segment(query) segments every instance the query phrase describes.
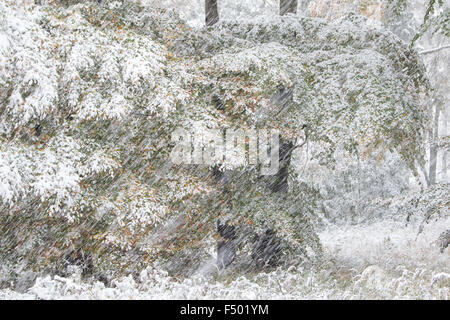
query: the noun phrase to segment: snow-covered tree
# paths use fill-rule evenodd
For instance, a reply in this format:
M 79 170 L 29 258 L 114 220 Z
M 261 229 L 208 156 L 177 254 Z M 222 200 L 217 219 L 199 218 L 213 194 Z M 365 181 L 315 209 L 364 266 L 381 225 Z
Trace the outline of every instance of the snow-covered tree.
M 269 228 L 282 238 L 292 256 L 285 259 L 297 260 L 320 254 L 320 245 L 313 226 L 319 194 L 315 186 L 301 179 L 300 172 L 291 167 L 288 193 L 273 193 L 255 166 L 239 165 L 218 168 L 228 176 L 227 191 L 211 176 L 212 166 L 175 165 L 168 160 L 173 146 L 171 135 L 178 126 L 193 131 L 205 128 L 278 129 L 286 141 L 300 137 L 307 123 L 309 130 L 309 157 L 323 166 L 334 167 L 340 149 L 364 159 L 374 154 L 395 151 L 411 169 L 422 160 L 424 131 L 428 120 L 424 98 L 428 89 L 423 67 L 415 51 L 387 30 L 356 14 L 348 14 L 332 21 L 291 15 L 220 22 L 208 29 L 190 29 L 172 9 L 143 5 L 133 1 L 81 2 L 64 6 L 57 4 L 21 6 L 14 1 L 0 2 L 0 144 L 1 255 L 4 259 L 19 261 L 36 269 L 59 268 L 67 254 L 80 248 L 95 261 L 96 271 L 131 272 L 159 259 L 178 261 L 172 271 L 186 274 L 210 258 L 208 248 L 214 247 L 218 219 L 258 233 Z M 273 99 L 280 87 L 292 91 L 292 102 L 282 109 Z M 248 241 L 242 243 L 242 252 L 249 250 Z

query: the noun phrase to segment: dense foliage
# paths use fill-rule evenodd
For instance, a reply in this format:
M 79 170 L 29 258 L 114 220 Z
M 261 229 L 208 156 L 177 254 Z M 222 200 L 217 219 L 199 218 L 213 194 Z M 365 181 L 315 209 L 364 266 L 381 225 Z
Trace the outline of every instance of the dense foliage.
M 21 6 L 14 1 L 0 2 L 0 227 L 1 259 L 36 269 L 61 269 L 68 259 L 93 260 L 90 272 L 127 273 L 142 269 L 155 260 L 170 261 L 165 265 L 171 272 L 187 274 L 198 269 L 214 255 L 210 253 L 217 239 L 216 222 L 220 218 L 241 227 L 246 226 L 257 232 L 269 227 L 275 229 L 290 249 L 289 263 L 320 255 L 321 249 L 314 227 L 320 190 L 310 181 L 303 181 L 300 170 L 291 167 L 289 192 L 285 194 L 272 193 L 255 167 L 241 165 L 225 168 L 229 181 L 225 193 L 206 166 L 175 166 L 168 160 L 173 144 L 170 138 L 173 131 L 180 126 L 198 133 L 204 128 L 278 129 L 286 140 L 299 138 L 308 124 L 308 157 L 325 168 L 346 167 L 347 160 L 356 156 L 365 159 L 390 151 L 397 154 L 413 170 L 423 159 L 422 143 L 428 119 L 424 97 L 429 90 L 423 68 L 415 51 L 390 32 L 357 14 L 347 14 L 331 22 L 324 19 L 292 16 L 236 21 L 224 21 L 209 29 L 190 29 L 174 11 L 141 5 L 133 1 L 68 2 L 63 5 Z M 273 101 L 279 87 L 292 90 L 292 102 L 283 110 Z M 217 109 L 217 96 L 224 107 Z M 301 157 L 301 149 L 293 157 Z

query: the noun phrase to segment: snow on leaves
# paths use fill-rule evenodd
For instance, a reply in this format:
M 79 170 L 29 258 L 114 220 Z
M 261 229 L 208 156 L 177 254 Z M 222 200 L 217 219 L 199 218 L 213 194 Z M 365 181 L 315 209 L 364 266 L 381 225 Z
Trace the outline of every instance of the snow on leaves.
M 143 241 L 151 228 L 166 221 L 176 220 L 180 229 L 169 251 L 174 252 L 193 245 L 200 247 L 206 243 L 218 214 L 226 213 L 226 200 L 222 199 L 215 212 L 211 212 L 212 195 L 221 191 L 205 179 L 207 169 L 172 171 L 167 160 L 171 145 L 170 136 L 177 126 L 186 124 L 186 130 L 199 124 L 209 127 L 277 128 L 287 137 L 297 137 L 306 122 L 311 130 L 311 140 L 317 157 L 329 158 L 340 144 L 369 154 L 374 149 L 398 148 L 404 159 L 412 163 L 417 156 L 426 116 L 420 97 L 426 86 L 416 54 L 392 34 L 367 22 L 362 16 L 348 15 L 330 23 L 323 20 L 291 16 L 239 21 L 226 21 L 206 30 L 190 30 L 173 11 L 139 6 L 133 3 L 100 5 L 87 2 L 69 6 L 31 6 L 23 11 L 13 0 L 0 3 L 0 133 L 2 137 L 0 163 L 0 199 L 9 212 L 17 212 L 32 202 L 37 215 L 65 218 L 74 226 L 84 223 L 93 227 L 85 242 L 109 239 L 105 241 L 126 249 Z M 268 218 L 281 230 L 286 225 L 283 236 L 297 243 L 312 242 L 311 246 L 319 247 L 309 221 L 312 199 L 302 199 L 302 206 L 285 200 L 286 207 L 280 207 L 277 197 L 268 198 L 252 174 L 244 174 L 230 185 L 235 188 L 234 207 L 244 220 L 253 217 L 260 228 Z M 273 95 L 281 88 L 292 90 L 292 101 L 282 113 L 273 102 Z M 224 104 L 220 111 L 213 101 L 215 97 Z M 175 182 L 167 179 L 171 174 L 176 175 Z M 247 185 L 249 192 L 238 189 Z M 295 192 L 311 195 L 302 189 Z M 254 201 L 248 204 L 248 197 L 254 197 Z

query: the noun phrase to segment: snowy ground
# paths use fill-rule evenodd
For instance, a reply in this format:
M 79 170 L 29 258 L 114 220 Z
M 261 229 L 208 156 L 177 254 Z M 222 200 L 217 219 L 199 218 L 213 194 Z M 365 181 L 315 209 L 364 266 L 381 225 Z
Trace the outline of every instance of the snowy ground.
M 0 299 L 450 299 L 450 253 L 448 248 L 442 255 L 432 243 L 449 224 L 450 217 L 446 220 L 430 223 L 416 241 L 417 227 L 404 225 L 398 222 L 380 222 L 365 226 L 355 226 L 343 228 L 333 227 L 320 234 L 325 251 L 325 261 L 321 267 L 314 271 L 291 268 L 249 278 L 242 277 L 234 280 L 224 281 L 213 281 L 202 278 L 195 278 L 179 281 L 172 279 L 162 272 L 150 268 L 142 273 L 138 284 L 130 277 L 114 281 L 114 288 L 107 288 L 99 282 L 93 284 L 83 283 L 75 273 L 71 278 L 49 277 L 38 278 L 34 286 L 24 295 L 7 289 L 0 291 Z

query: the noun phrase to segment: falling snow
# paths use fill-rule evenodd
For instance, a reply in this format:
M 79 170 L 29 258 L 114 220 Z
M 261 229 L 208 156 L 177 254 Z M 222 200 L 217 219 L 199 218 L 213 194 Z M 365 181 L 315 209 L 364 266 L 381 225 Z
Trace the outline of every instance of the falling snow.
M 40 1 L 5 0 L 0 3 L 0 299 L 450 299 L 450 205 L 447 157 L 449 145 L 447 116 L 450 98 L 448 5 L 412 0 L 298 1 L 297 12 L 280 16 L 278 0 L 218 1 L 219 22 L 205 28 L 205 2 L 200 0 Z M 187 161 L 175 164 L 170 157 L 177 142 L 171 136 L 179 127 L 190 133 L 199 151 L 210 149 L 213 129 L 280 133 L 277 174 L 264 176 L 260 165 L 241 160 L 250 148 L 245 141 L 213 163 Z

